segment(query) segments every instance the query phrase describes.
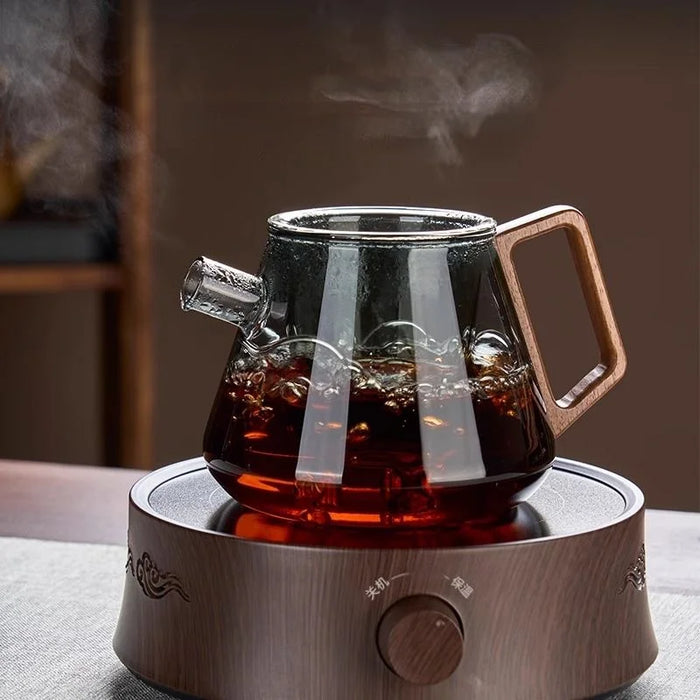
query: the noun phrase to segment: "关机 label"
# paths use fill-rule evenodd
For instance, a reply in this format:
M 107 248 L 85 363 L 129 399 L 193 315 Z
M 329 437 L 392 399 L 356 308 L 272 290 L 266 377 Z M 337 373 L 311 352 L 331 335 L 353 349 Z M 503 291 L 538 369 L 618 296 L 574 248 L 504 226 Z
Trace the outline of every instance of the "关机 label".
M 392 576 L 388 578 L 381 576 L 375 579 L 374 582 L 365 589 L 364 594 L 367 598 L 373 601 L 378 597 L 386 590 L 387 590 L 391 583 L 397 579 L 410 575 L 409 572 L 404 572 Z

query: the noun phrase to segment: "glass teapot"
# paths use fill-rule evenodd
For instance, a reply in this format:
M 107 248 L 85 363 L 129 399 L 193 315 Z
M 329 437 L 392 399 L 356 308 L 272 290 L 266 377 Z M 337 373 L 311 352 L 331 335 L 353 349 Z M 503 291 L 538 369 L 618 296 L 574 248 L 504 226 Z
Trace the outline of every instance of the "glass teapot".
M 440 526 L 497 519 L 538 486 L 555 456 L 554 439 L 622 377 L 627 363 L 586 221 L 576 209 L 558 205 L 499 226 L 485 216 L 450 210 L 400 207 L 339 207 L 279 213 L 268 220 L 269 238 L 257 276 L 202 258 L 192 263 L 181 292 L 181 305 L 234 324 L 239 330 L 214 402 L 204 439 L 204 456 L 215 479 L 241 504 L 269 515 L 315 524 L 391 528 Z M 566 230 L 601 352 L 600 363 L 561 399 L 553 396 L 511 257 L 515 245 L 559 228 Z

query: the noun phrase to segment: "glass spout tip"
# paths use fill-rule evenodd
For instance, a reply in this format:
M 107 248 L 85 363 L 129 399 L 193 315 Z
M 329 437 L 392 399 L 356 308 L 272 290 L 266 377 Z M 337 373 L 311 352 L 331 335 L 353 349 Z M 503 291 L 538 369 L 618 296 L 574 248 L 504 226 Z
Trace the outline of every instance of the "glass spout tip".
M 185 277 L 180 293 L 180 300 L 181 308 L 186 311 L 193 309 L 195 305 L 194 303 L 201 288 L 204 275 L 204 258 L 200 257 L 192 263 Z
M 266 312 L 265 298 L 266 300 L 265 284 L 261 278 L 201 256 L 193 262 L 186 275 L 180 293 L 180 301 L 182 310 L 194 310 L 235 325 L 247 334 L 258 328 Z

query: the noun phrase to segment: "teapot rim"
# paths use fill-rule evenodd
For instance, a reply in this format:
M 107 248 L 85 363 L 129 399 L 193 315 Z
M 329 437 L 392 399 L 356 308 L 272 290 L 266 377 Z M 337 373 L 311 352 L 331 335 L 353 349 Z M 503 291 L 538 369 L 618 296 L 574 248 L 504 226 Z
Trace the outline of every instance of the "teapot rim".
M 487 216 L 455 209 L 409 206 L 355 206 L 318 207 L 282 212 L 269 217 L 267 221 L 270 233 L 285 236 L 363 242 L 385 241 L 398 242 L 432 242 L 467 238 L 474 239 L 494 236 L 496 232 L 496 221 Z M 402 223 L 422 226 L 415 230 L 363 230 L 343 228 L 343 224 L 359 223 L 350 219 L 363 215 L 372 216 L 401 217 L 406 219 Z M 336 227 L 329 228 L 329 219 L 337 216 Z M 325 226 L 313 225 L 314 221 L 324 221 Z

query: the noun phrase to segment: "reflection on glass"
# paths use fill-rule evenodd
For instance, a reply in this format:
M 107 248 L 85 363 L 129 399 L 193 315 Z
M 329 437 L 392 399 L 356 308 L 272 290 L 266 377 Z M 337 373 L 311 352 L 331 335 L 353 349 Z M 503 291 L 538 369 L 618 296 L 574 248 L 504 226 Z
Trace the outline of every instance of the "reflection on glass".
M 424 471 L 428 484 L 457 483 L 485 477 L 485 471 L 469 385 L 447 262 L 447 248 L 440 247 L 409 252 L 408 261 L 414 333 L 418 412 Z M 431 353 L 430 347 L 441 349 Z
M 346 358 L 353 356 L 353 321 L 356 307 L 358 269 L 358 249 L 339 245 L 329 250 L 317 335 L 318 342 L 315 346 L 299 447 L 299 454 L 295 474 L 296 480 L 327 484 L 341 484 L 345 462 L 347 421 L 352 369 Z

